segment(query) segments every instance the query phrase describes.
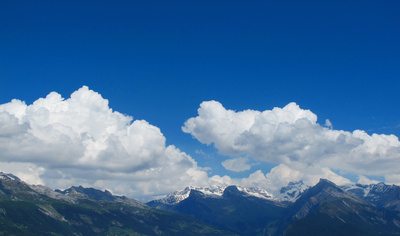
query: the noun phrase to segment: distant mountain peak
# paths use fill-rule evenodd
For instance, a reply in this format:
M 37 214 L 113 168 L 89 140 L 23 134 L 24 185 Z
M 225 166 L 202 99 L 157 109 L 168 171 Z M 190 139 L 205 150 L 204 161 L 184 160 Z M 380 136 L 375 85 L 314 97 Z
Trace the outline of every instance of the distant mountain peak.
M 237 186 L 238 190 L 243 192 L 250 196 L 261 198 L 268 199 L 270 200 L 274 198 L 272 194 L 268 192 L 268 191 L 258 187 L 253 187 L 245 188 Z
M 0 173 L 0 194 L 11 195 L 22 193 L 23 196 L 24 194 L 24 197 L 29 197 L 34 195 L 38 195 L 35 191 L 31 189 L 31 187 L 16 176 L 12 174 L 8 174 L 1 172 Z
M 18 177 L 12 174 L 8 174 L 3 172 L 0 172 L 0 179 L 4 179 L 13 180 L 21 181 Z
M 300 197 L 303 192 L 307 190 L 310 186 L 304 184 L 304 183 L 301 179 L 300 181 L 292 182 L 289 183 L 286 187 L 282 187 L 280 191 L 278 196 L 275 196 L 279 199 L 286 201 L 294 202 L 295 201 Z
M 248 195 L 243 191 L 240 191 L 238 187 L 233 185 L 231 186 L 226 187 L 223 193 L 223 196 L 230 196 L 235 195 L 233 196 L 241 195 L 239 196 L 244 196 Z
M 182 190 L 175 191 L 162 198 L 155 200 L 154 201 L 169 205 L 174 205 L 189 197 L 192 190 L 195 190 L 200 192 L 209 197 L 220 197 L 222 196 L 225 189 L 224 187 L 217 186 L 215 185 L 211 185 L 213 186 L 203 187 L 189 186 L 185 188 Z
M 231 194 L 246 196 L 250 196 L 260 198 L 272 200 L 274 196 L 267 191 L 263 189 L 257 187 L 253 187 L 247 188 L 235 185 L 224 187 L 219 186 L 215 185 L 205 187 L 199 187 L 191 186 L 187 187 L 183 190 L 175 191 L 162 198 L 153 201 L 160 203 L 168 205 L 174 205 L 186 199 L 190 196 L 191 192 L 195 191 L 200 193 L 207 197 L 216 198 L 220 198 L 224 195 Z
M 59 190 L 54 190 L 57 192 L 61 193 L 65 195 L 77 197 L 86 197 L 95 200 L 105 200 L 112 201 L 116 199 L 122 197 L 114 196 L 112 193 L 107 190 L 102 191 L 97 189 L 92 188 L 90 187 L 86 188 L 82 186 L 73 186 L 63 191 Z
M 400 186 L 392 185 L 387 185 L 381 181 L 380 183 L 374 184 L 365 185 L 359 184 L 349 184 L 342 186 L 342 188 L 360 198 L 361 198 L 378 206 L 386 208 L 393 210 L 400 211 Z
M 348 193 L 340 187 L 334 183 L 326 179 L 320 179 L 320 180 L 315 186 L 311 188 L 306 193 L 308 194 L 303 195 L 305 198 L 310 197 L 310 195 L 316 195 L 312 197 L 316 197 L 319 198 L 323 201 L 329 201 L 329 199 L 334 198 L 354 198 L 355 196 L 351 195 L 353 194 Z
M 335 184 L 331 181 L 327 179 L 323 178 L 320 178 L 319 184 L 320 183 L 328 184 L 337 185 Z
M 301 219 L 320 206 L 326 203 L 330 203 L 339 199 L 345 199 L 362 204 L 367 204 L 366 202 L 352 194 L 344 190 L 332 182 L 326 179 L 321 179 L 315 186 L 311 187 L 302 194 L 295 203 L 293 209 L 295 213 L 293 215 L 294 219 Z
M 148 206 L 133 199 L 121 196 L 115 196 L 106 190 L 102 191 L 92 188 L 77 187 L 73 186 L 63 191 L 59 190 L 57 192 L 47 187 L 40 185 L 29 185 L 13 175 L 0 173 L 0 235 L 129 235 L 174 235 L 178 232 L 182 235 L 200 235 L 200 233 L 208 235 L 229 235 L 229 232 L 203 223 L 194 219 L 170 213 L 153 210 Z

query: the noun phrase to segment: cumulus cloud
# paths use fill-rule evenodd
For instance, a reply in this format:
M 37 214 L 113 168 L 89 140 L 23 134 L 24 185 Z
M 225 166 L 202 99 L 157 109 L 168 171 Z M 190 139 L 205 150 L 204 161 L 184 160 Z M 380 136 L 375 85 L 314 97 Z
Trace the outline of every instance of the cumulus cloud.
M 358 176 L 358 183 L 360 184 L 367 185 L 372 184 L 376 184 L 380 182 L 376 180 L 372 180 L 367 177 L 363 175 L 359 175 L 361 176 Z
M 364 131 L 358 130 L 351 132 L 340 130 L 334 130 L 330 121 L 326 120 L 325 127 L 317 123 L 317 115 L 310 111 L 302 109 L 295 103 L 290 103 L 284 107 L 264 111 L 246 110 L 238 112 L 224 108 L 218 101 L 202 102 L 198 111 L 198 116 L 188 119 L 182 128 L 183 131 L 190 134 L 202 143 L 215 146 L 221 154 L 236 156 L 246 155 L 261 161 L 280 164 L 266 175 L 266 179 L 272 183 L 284 184 L 291 180 L 302 179 L 309 183 L 315 183 L 321 177 L 325 177 L 337 183 L 344 183 L 348 180 L 331 171 L 334 170 L 343 173 L 354 173 L 360 175 L 382 175 L 396 179 L 393 175 L 398 173 L 398 168 L 400 164 L 400 143 L 397 136 L 391 135 L 380 135 L 376 134 L 370 135 Z
M 338 185 L 343 185 L 351 182 L 349 180 L 339 175 L 334 172 L 327 167 L 315 166 L 316 165 L 311 166 L 298 163 L 290 167 L 284 164 L 281 164 L 271 170 L 266 176 L 266 186 L 273 191 L 279 191 L 282 186 L 285 186 L 294 181 L 303 180 L 304 184 L 311 186 L 315 185 L 321 178 L 328 179 Z
M 210 185 L 226 186 L 233 185 L 239 185 L 239 181 L 237 179 L 233 179 L 229 176 L 225 175 L 224 176 L 214 175 L 209 180 Z
M 325 126 L 331 129 L 333 129 L 333 126 L 330 120 L 328 119 L 326 119 L 325 124 Z
M 247 187 L 256 186 L 278 192 L 280 188 L 292 181 L 302 180 L 309 185 L 313 185 L 321 178 L 326 178 L 338 184 L 349 183 L 348 179 L 342 177 L 339 173 L 353 173 L 360 176 L 359 182 L 373 182 L 364 175 L 385 176 L 387 182 L 400 184 L 398 169 L 400 165 L 400 142 L 395 135 L 370 135 L 360 129 L 352 132 L 333 129 L 330 121 L 326 120 L 324 127 L 317 123 L 317 117 L 312 111 L 301 109 L 296 103 L 291 103 L 284 107 L 264 111 L 246 110 L 237 112 L 225 108 L 217 101 L 202 102 L 198 111 L 199 115 L 187 120 L 181 130 L 190 134 L 202 143 L 215 146 L 221 154 L 231 156 L 221 164 L 227 169 L 233 171 L 249 171 L 251 159 L 277 164 L 268 172 L 258 170 L 243 179 L 235 179 L 225 175 L 208 177 L 207 172 L 208 168 L 201 168 L 193 158 L 173 145 L 166 145 L 166 139 L 159 128 L 150 124 L 144 120 L 135 120 L 131 117 L 112 110 L 105 99 L 98 93 L 85 86 L 71 94 L 70 98 L 64 99 L 60 94 L 53 92 L 29 105 L 22 101 L 15 99 L 8 103 L 0 105 L 0 161 L 1 171 L 13 173 L 32 184 L 44 184 L 54 188 L 65 188 L 75 185 L 91 186 L 110 190 L 114 193 L 130 196 L 143 201 L 192 185 L 203 186 L 213 184 L 225 186 L 235 184 Z M 199 151 L 198 155 L 205 155 Z
M 241 186 L 246 187 L 259 187 L 264 189 L 271 190 L 271 187 L 266 177 L 261 170 L 257 170 L 257 171 L 251 174 L 250 174 L 248 178 L 243 178 L 239 180 Z
M 143 120 L 135 120 L 131 117 L 112 110 L 108 105 L 108 101 L 99 94 L 85 86 L 74 92 L 69 99 L 62 98 L 60 94 L 53 92 L 29 105 L 22 101 L 15 99 L 8 103 L 0 105 L 0 159 L 2 170 L 18 174 L 28 182 L 38 184 L 46 184 L 56 188 L 66 188 L 73 184 L 78 184 L 94 186 L 101 186 L 117 193 L 144 199 L 149 196 L 165 193 L 193 184 L 201 185 L 208 180 L 207 173 L 200 169 L 195 161 L 188 155 L 172 145 L 166 146 L 166 139 L 158 128 Z
M 245 171 L 246 170 L 250 170 L 251 167 L 248 163 L 247 165 L 248 159 L 243 157 L 238 157 L 240 158 L 235 158 L 226 160 L 221 163 L 222 165 L 225 169 L 237 172 Z
M 386 176 L 385 177 L 385 181 L 389 184 L 394 184 L 400 186 L 400 174 L 390 174 Z
M 321 167 L 317 166 L 309 166 L 300 164 L 294 167 L 290 167 L 284 164 L 280 164 L 270 170 L 266 175 L 260 170 L 250 174 L 248 178 L 236 179 L 230 181 L 245 187 L 251 187 L 256 186 L 267 190 L 275 196 L 279 195 L 280 189 L 285 186 L 286 186 L 291 182 L 295 182 L 301 180 L 308 186 L 313 186 L 322 178 L 329 179 L 338 185 L 343 185 L 351 182 L 349 180 L 335 173 L 328 168 Z

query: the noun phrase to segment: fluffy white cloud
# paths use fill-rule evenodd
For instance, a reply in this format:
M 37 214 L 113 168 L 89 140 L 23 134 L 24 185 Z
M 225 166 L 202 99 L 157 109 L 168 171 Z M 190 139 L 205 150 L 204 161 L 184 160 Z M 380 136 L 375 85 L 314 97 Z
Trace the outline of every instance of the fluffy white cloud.
M 328 179 L 335 183 L 339 185 L 350 183 L 351 181 L 335 173 L 328 168 L 319 166 L 311 166 L 298 163 L 290 167 L 284 164 L 281 164 L 274 168 L 266 175 L 268 188 L 274 191 L 279 191 L 282 186 L 285 186 L 289 183 L 294 181 L 303 180 L 304 184 L 311 186 L 315 185 L 321 178 Z
M 326 119 L 325 124 L 325 126 L 331 129 L 333 129 L 333 126 L 330 120 L 328 119 Z
M 199 116 L 195 118 L 192 118 L 185 122 L 185 126 L 182 128 L 185 133 L 190 133 L 201 142 L 207 144 L 213 143 L 221 152 L 228 155 L 231 154 L 236 154 L 240 152 L 240 146 L 236 145 L 235 141 L 237 134 L 242 132 L 251 128 L 255 116 L 261 112 L 249 110 L 241 112 L 236 112 L 231 110 L 227 110 L 219 103 L 215 101 L 211 101 L 209 102 L 203 102 L 198 110 Z
M 365 176 L 361 175 L 359 176 L 358 177 L 358 183 L 360 184 L 367 185 L 372 184 L 376 184 L 380 182 L 376 180 L 372 180 Z
M 229 176 L 225 175 L 221 177 L 222 176 L 217 175 L 213 175 L 209 180 L 209 184 L 212 185 L 224 186 L 235 185 L 239 185 L 239 181 L 237 179 L 233 179 Z
M 276 192 L 291 181 L 303 180 L 307 185 L 313 185 L 321 178 L 327 178 L 340 185 L 350 181 L 336 173 L 354 173 L 360 176 L 359 182 L 370 182 L 364 175 L 384 175 L 388 182 L 400 184 L 398 169 L 400 165 L 400 142 L 395 135 L 370 135 L 360 130 L 350 132 L 339 130 L 333 130 L 331 122 L 327 119 L 324 126 L 318 124 L 316 115 L 310 111 L 301 109 L 297 104 L 291 103 L 284 107 L 265 111 L 246 110 L 238 112 L 226 109 L 217 101 L 203 102 L 198 110 L 199 115 L 186 121 L 183 130 L 205 144 L 212 144 L 223 154 L 231 157 L 221 163 L 226 169 L 234 171 L 250 170 L 249 158 L 277 164 L 270 172 L 265 174 L 259 170 L 242 179 L 216 175 L 209 178 L 205 168 L 198 167 L 194 159 L 174 146 L 166 144 L 166 139 L 159 129 L 144 120 L 135 120 L 131 117 L 112 110 L 108 105 L 108 100 L 85 86 L 74 92 L 69 99 L 62 98 L 60 94 L 53 92 L 29 105 L 15 99 L 8 103 L 0 105 L 0 161 L 1 171 L 13 173 L 30 183 L 47 185 L 54 188 L 65 188 L 75 185 L 91 186 L 108 189 L 115 193 L 134 197 L 142 201 L 191 185 L 203 186 L 212 184 L 225 185 L 238 184 L 246 187 L 257 186 Z
M 400 186 L 400 174 L 388 174 L 390 175 L 386 175 L 385 178 L 385 182 L 387 182 L 389 184 L 394 184 Z
M 8 103 L 0 105 L 0 160 L 3 171 L 15 173 L 28 182 L 38 184 L 46 184 L 56 188 L 63 188 L 78 184 L 93 186 L 101 186 L 117 193 L 144 199 L 149 196 L 163 194 L 193 184 L 202 185 L 208 181 L 207 173 L 198 168 L 196 163 L 191 157 L 172 145 L 166 146 L 166 140 L 159 128 L 155 127 L 144 120 L 135 120 L 131 117 L 112 110 L 108 105 L 108 101 L 99 94 L 84 86 L 73 93 L 69 99 L 63 99 L 59 93 L 52 92 L 45 98 L 40 98 L 30 105 L 15 99 Z
M 272 185 L 284 185 L 290 180 L 302 179 L 309 184 L 315 183 L 321 176 L 340 184 L 349 181 L 330 170 L 337 170 L 344 173 L 354 173 L 360 175 L 390 175 L 397 174 L 400 163 L 400 143 L 397 137 L 393 135 L 380 135 L 376 134 L 370 135 L 363 131 L 357 130 L 350 132 L 339 130 L 333 130 L 331 122 L 327 119 L 324 127 L 317 123 L 317 116 L 309 110 L 301 109 L 296 103 L 291 103 L 284 107 L 263 111 L 246 110 L 238 112 L 226 109 L 218 101 L 208 101 L 201 104 L 198 110 L 198 116 L 188 119 L 182 128 L 184 132 L 189 133 L 201 142 L 207 144 L 213 144 L 223 155 L 246 155 L 265 162 L 281 164 L 265 176 Z
M 245 171 L 246 170 L 250 170 L 251 167 L 248 163 L 247 165 L 248 159 L 243 157 L 238 157 L 240 158 L 235 158 L 226 160 L 221 163 L 225 169 L 237 172 Z
M 244 178 L 238 181 L 241 183 L 239 184 L 240 186 L 249 187 L 259 187 L 270 191 L 271 190 L 271 186 L 270 186 L 268 181 L 266 177 L 261 170 L 257 170 L 257 171 L 251 174 L 250 174 L 248 178 Z

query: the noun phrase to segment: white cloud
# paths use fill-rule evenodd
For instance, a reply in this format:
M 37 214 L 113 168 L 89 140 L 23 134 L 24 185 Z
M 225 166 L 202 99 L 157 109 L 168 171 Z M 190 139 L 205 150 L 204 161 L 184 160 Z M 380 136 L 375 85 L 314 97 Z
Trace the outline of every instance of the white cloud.
M 348 180 L 331 171 L 336 169 L 340 172 L 362 175 L 390 175 L 397 174 L 400 163 L 400 143 L 397 136 L 391 135 L 368 135 L 365 131 L 357 130 L 351 132 L 339 130 L 333 130 L 331 122 L 326 119 L 326 128 L 317 123 L 317 116 L 309 110 L 301 109 L 296 103 L 291 103 L 284 107 L 261 112 L 252 110 L 236 111 L 226 109 L 217 101 L 208 101 L 201 104 L 198 110 L 198 116 L 188 119 L 182 128 L 184 132 L 189 133 L 201 142 L 207 144 L 213 144 L 221 154 L 237 156 L 244 155 L 266 162 L 280 164 L 267 175 L 267 180 L 274 184 L 277 183 L 284 184 L 291 180 L 297 180 L 302 179 L 309 183 L 314 183 L 323 176 L 337 183 L 342 183 Z
M 302 180 L 309 185 L 313 185 L 321 178 L 327 178 L 340 185 L 350 181 L 333 171 L 358 174 L 361 182 L 369 181 L 364 175 L 384 175 L 388 182 L 400 184 L 398 169 L 400 165 L 400 142 L 395 135 L 369 135 L 360 129 L 353 132 L 332 129 L 330 121 L 326 120 L 325 127 L 318 124 L 316 115 L 310 111 L 301 109 L 297 104 L 291 103 L 284 107 L 265 111 L 246 110 L 238 112 L 226 109 L 217 101 L 203 102 L 200 106 L 198 116 L 188 120 L 182 129 L 205 144 L 213 144 L 221 154 L 232 156 L 221 163 L 227 170 L 242 171 L 250 169 L 249 158 L 261 161 L 278 164 L 270 172 L 265 174 L 260 170 L 256 171 L 247 178 L 239 179 L 216 175 L 209 178 L 207 174 L 208 168 L 199 167 L 193 158 L 172 145 L 166 145 L 166 139 L 160 129 L 143 120 L 135 120 L 131 117 L 112 110 L 108 105 L 108 101 L 85 86 L 74 92 L 69 99 L 62 98 L 60 94 L 53 92 L 29 105 L 15 99 L 8 103 L 0 105 L 0 161 L 1 171 L 13 173 L 32 184 L 45 184 L 54 188 L 67 188 L 73 185 L 91 186 L 108 189 L 115 193 L 129 196 L 144 201 L 153 196 L 159 196 L 190 185 L 202 186 L 211 184 L 226 185 L 258 186 L 275 192 L 292 181 Z
M 185 126 L 182 128 L 185 133 L 190 133 L 201 142 L 207 144 L 213 143 L 221 152 L 228 155 L 240 152 L 240 147 L 234 144 L 238 133 L 240 133 L 250 128 L 252 124 L 252 120 L 259 112 L 250 110 L 239 112 L 235 112 L 230 110 L 226 110 L 221 104 L 215 101 L 211 101 L 209 102 L 203 102 L 198 110 L 199 116 L 195 118 L 192 118 L 185 122 Z
M 319 182 L 320 178 L 328 179 L 338 185 L 350 183 L 351 181 L 335 173 L 328 168 L 325 167 L 305 165 L 300 163 L 295 163 L 297 164 L 290 167 L 284 164 L 281 164 L 273 168 L 272 168 L 270 172 L 266 174 L 266 181 L 264 185 L 266 189 L 269 189 L 272 193 L 277 194 L 282 187 L 287 186 L 291 182 L 302 180 L 307 186 L 312 186 Z
M 229 176 L 225 175 L 221 177 L 222 176 L 217 175 L 213 175 L 209 180 L 209 184 L 211 185 L 226 186 L 233 185 L 237 185 L 239 184 L 238 180 L 233 179 Z
M 325 124 L 325 126 L 331 129 L 333 129 L 333 126 L 330 120 L 328 119 L 326 119 Z
M 36 165 L 29 163 L 24 163 L 0 162 L 1 169 L 3 170 L 7 170 L 6 173 L 11 173 L 15 175 L 26 182 L 30 184 L 39 184 L 43 185 L 44 183 L 40 177 L 45 171 L 45 169 L 41 167 L 37 167 Z
M 142 199 L 152 195 L 164 194 L 191 184 L 201 185 L 208 182 L 207 173 L 199 168 L 194 160 L 188 155 L 172 145 L 166 146 L 166 139 L 158 128 L 143 120 L 135 120 L 131 117 L 112 110 L 108 105 L 108 101 L 99 94 L 84 86 L 73 93 L 69 99 L 62 98 L 60 94 L 53 92 L 46 97 L 38 99 L 31 105 L 27 105 L 23 102 L 15 99 L 8 103 L 0 105 L 0 160 L 3 171 L 18 174 L 23 179 L 30 183 L 45 184 L 55 188 L 63 188 L 79 184 L 91 186 L 102 186 L 118 194 L 122 194 Z
M 386 175 L 385 178 L 385 182 L 389 184 L 394 184 L 400 186 L 400 174 L 388 174 L 390 175 Z
M 358 181 L 356 181 L 360 184 L 367 185 L 372 184 L 376 184 L 380 182 L 376 180 L 372 180 L 367 177 L 363 175 L 359 175 L 358 177 Z
M 258 187 L 263 188 L 269 190 L 271 189 L 271 186 L 268 185 L 268 180 L 267 180 L 265 175 L 263 174 L 261 170 L 257 170 L 257 171 L 251 174 L 250 174 L 248 178 L 244 178 L 240 180 L 240 185 L 244 187 Z
M 246 170 L 250 170 L 251 167 L 248 163 L 247 165 L 248 159 L 243 157 L 238 157 L 240 158 L 235 158 L 226 160 L 221 163 L 225 169 L 237 172 L 245 171 Z

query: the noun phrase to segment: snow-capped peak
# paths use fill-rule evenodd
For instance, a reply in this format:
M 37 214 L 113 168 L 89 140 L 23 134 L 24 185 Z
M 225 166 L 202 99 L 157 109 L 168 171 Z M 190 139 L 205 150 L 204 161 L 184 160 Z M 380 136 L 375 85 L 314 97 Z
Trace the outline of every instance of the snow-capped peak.
M 223 187 L 214 185 L 212 186 L 204 187 L 200 187 L 190 186 L 185 188 L 185 189 L 173 192 L 163 198 L 156 200 L 157 202 L 169 205 L 174 205 L 180 202 L 189 197 L 191 191 L 194 190 L 198 191 L 202 193 L 207 197 L 211 197 L 218 198 L 223 196 L 224 190 L 228 187 Z M 239 191 L 244 193 L 249 196 L 252 196 L 260 198 L 272 200 L 274 196 L 267 191 L 263 189 L 256 187 L 244 188 L 246 187 L 235 186 Z
M 371 189 L 371 191 L 382 193 L 383 193 L 394 187 L 393 185 L 386 185 L 385 183 L 381 182 L 379 183 L 374 185 L 370 185 Z
M 225 187 L 223 187 L 212 185 L 214 186 L 205 187 L 201 187 L 191 186 L 184 188 L 186 189 L 176 191 L 169 194 L 166 197 L 156 200 L 157 201 L 164 204 L 172 205 L 176 204 L 189 197 L 191 190 L 197 190 L 210 197 L 218 197 L 222 196 Z
M 310 186 L 304 184 L 302 180 L 295 182 L 290 182 L 286 187 L 282 187 L 279 193 L 276 197 L 281 200 L 285 201 L 289 201 L 293 202 L 297 200 L 301 195 L 303 192 L 307 190 Z
M 386 185 L 385 183 L 381 182 L 380 183 L 374 184 L 364 185 L 356 183 L 351 183 L 346 185 L 340 186 L 345 190 L 351 192 L 356 195 L 360 197 L 368 198 L 370 201 L 374 201 L 379 199 L 381 194 L 388 193 L 389 193 L 395 190 L 399 186 L 391 185 Z
M 248 195 L 260 198 L 269 199 L 269 200 L 273 198 L 273 195 L 267 191 L 258 187 L 253 187 L 247 188 L 236 186 L 237 187 L 239 191 L 246 193 Z
M 18 177 L 12 174 L 8 174 L 1 172 L 0 173 L 0 179 L 4 179 L 13 180 L 21 181 Z

